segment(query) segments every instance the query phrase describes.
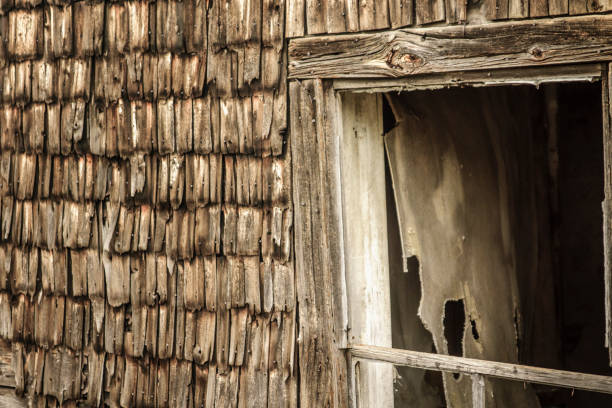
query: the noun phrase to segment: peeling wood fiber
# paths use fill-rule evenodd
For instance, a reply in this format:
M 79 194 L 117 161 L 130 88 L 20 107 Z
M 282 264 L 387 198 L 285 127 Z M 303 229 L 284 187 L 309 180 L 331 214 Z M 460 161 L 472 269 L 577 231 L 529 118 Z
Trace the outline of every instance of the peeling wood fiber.
M 502 87 L 391 94 L 388 98 L 399 124 L 384 136 L 394 192 L 404 257 L 418 257 L 418 270 L 408 272 L 419 274 L 422 287 L 418 315 L 439 353 L 489 360 L 518 363 L 520 358 L 531 359 L 530 353 L 537 353 L 537 360 L 552 365 L 560 355 L 555 317 L 555 295 L 547 251 L 550 213 L 539 189 L 547 182 L 546 145 L 538 142 L 542 132 L 537 121 L 541 106 L 535 89 L 524 87 Z M 486 405 L 533 407 L 540 406 L 531 386 L 486 378 Z M 469 407 L 472 383 L 469 376 L 454 377 L 451 372 L 443 375 L 447 403 Z M 453 321 L 449 315 L 449 303 L 459 307 L 459 321 Z M 545 340 L 532 343 L 523 337 L 523 326 L 531 337 L 538 329 L 537 337 Z

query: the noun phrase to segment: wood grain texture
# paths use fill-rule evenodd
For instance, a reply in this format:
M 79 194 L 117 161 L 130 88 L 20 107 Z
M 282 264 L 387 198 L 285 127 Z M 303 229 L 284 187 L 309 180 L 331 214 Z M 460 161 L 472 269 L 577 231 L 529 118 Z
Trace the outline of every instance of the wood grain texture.
M 389 14 L 390 24 L 392 28 L 397 28 L 407 26 L 412 24 L 414 20 L 413 4 L 413 0 L 389 0 Z M 453 1 L 449 1 L 448 4 L 454 3 Z
M 603 376 L 527 366 L 460 357 L 365 345 L 353 345 L 349 347 L 352 357 L 385 362 L 422 369 L 439 371 L 460 373 L 469 375 L 473 374 L 502 379 L 549 385 L 606 393 L 612 394 L 612 377 Z
M 327 11 L 325 2 L 318 0 L 306 0 L 306 22 L 309 35 L 314 34 L 320 34 L 326 32 L 326 19 L 327 21 L 326 13 Z
M 339 33 L 346 32 L 346 28 L 347 30 L 345 15 L 346 17 L 346 5 L 344 0 L 326 0 L 326 23 L 327 33 Z
M 306 0 L 294 0 L 287 3 L 286 12 L 286 23 L 287 21 L 286 36 L 287 38 L 291 38 L 303 36 L 306 32 L 305 10 Z
M 572 15 L 586 14 L 587 12 L 587 5 L 585 1 L 581 0 L 569 0 L 569 14 Z
M 388 12 L 388 7 L 387 0 L 358 0 L 359 10 L 359 23 L 361 31 L 365 31 L 377 29 L 384 29 L 389 27 Z
M 467 0 L 446 0 L 446 19 L 447 23 L 455 24 L 465 22 L 467 18 Z
M 12 351 L 10 345 L 6 340 L 0 339 L 0 387 L 15 387 L 15 376 L 14 369 L 12 363 Z
M 475 374 L 471 376 L 472 386 L 472 408 L 485 408 L 486 404 L 486 394 L 485 381 L 483 376 L 479 374 Z
M 403 77 L 427 73 L 493 69 L 575 63 L 579 62 L 604 61 L 612 56 L 612 19 L 606 16 L 563 18 L 543 20 L 536 25 L 529 22 L 507 22 L 476 26 L 400 30 L 382 33 L 351 35 L 335 37 L 321 37 L 291 40 L 289 46 L 289 78 L 343 78 L 360 77 L 364 78 Z
M 492 20 L 498 20 L 507 19 L 509 10 L 509 4 L 508 0 L 486 0 L 486 15 L 487 19 Z
M 416 25 L 423 25 L 437 22 L 445 19 L 445 7 L 444 0 L 415 0 L 416 20 Z
M 344 255 L 347 280 L 349 337 L 353 343 L 372 344 L 390 347 L 392 343 L 389 264 L 386 215 L 387 207 L 385 180 L 385 147 L 383 138 L 382 95 L 371 94 L 367 95 L 347 94 L 341 98 L 343 129 L 340 137 L 342 202 L 342 221 L 344 240 Z M 392 367 L 383 365 L 363 365 L 357 374 L 359 383 L 366 385 L 359 393 L 359 406 L 389 406 L 393 404 L 393 372 Z M 371 237 L 378 237 L 373 242 Z
M 549 0 L 548 6 L 549 10 L 548 16 L 567 15 L 569 12 L 569 2 L 566 0 Z
M 529 16 L 533 18 L 534 17 L 541 17 L 548 16 L 548 0 L 529 0 Z
M 328 242 L 337 236 L 327 232 L 329 213 L 324 206 L 327 201 L 325 175 L 325 141 L 327 137 L 324 116 L 326 102 L 322 81 L 290 82 L 291 118 L 291 142 L 295 212 L 295 236 L 296 292 L 298 304 L 299 326 L 298 337 L 302 340 L 298 344 L 299 368 L 301 372 L 309 372 L 313 374 L 300 379 L 300 406 L 306 407 L 327 406 L 346 406 L 346 365 L 345 360 L 335 341 L 335 330 L 333 317 L 336 300 L 329 289 L 334 285 L 334 273 L 329 262 L 334 254 L 330 253 Z

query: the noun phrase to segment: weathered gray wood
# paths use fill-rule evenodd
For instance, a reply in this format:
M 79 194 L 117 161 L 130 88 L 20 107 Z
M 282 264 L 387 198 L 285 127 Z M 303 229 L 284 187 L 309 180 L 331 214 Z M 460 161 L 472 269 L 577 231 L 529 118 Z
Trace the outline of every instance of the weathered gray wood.
M 87 356 L 88 375 L 87 380 L 87 403 L 91 405 L 97 405 L 100 403 L 103 389 L 103 381 L 105 354 L 103 353 L 97 353 L 93 350 L 89 350 Z
M 485 385 L 485 381 L 483 376 L 479 374 L 474 374 L 471 376 L 472 384 L 472 408 L 485 408 L 486 404 L 486 396 L 485 392 L 486 390 Z
M 451 73 L 433 74 L 406 79 L 376 79 L 366 80 L 338 79 L 333 81 L 333 87 L 336 91 L 363 92 L 373 93 L 384 92 L 398 92 L 418 90 L 431 90 L 442 89 L 456 86 L 459 87 L 468 85 L 475 87 L 490 86 L 519 85 L 528 84 L 536 87 L 546 83 L 573 82 L 594 82 L 601 79 L 605 64 L 596 63 L 594 64 L 564 65 L 547 67 L 530 67 L 518 69 L 503 69 L 488 71 L 472 71 Z
M 9 14 L 9 27 L 8 38 L 3 41 L 8 42 L 7 47 L 9 55 L 16 59 L 34 59 L 42 54 L 43 48 L 43 41 L 39 41 L 43 36 L 44 25 L 43 22 L 43 8 L 37 8 L 32 10 L 15 10 Z
M 342 99 L 342 118 L 344 125 L 340 139 L 342 186 L 342 224 L 344 228 L 345 256 L 349 317 L 349 339 L 358 343 L 391 346 L 390 291 L 388 264 L 385 179 L 383 131 L 382 126 L 382 101 L 380 95 L 364 95 L 346 94 Z M 377 365 L 362 365 L 358 380 L 362 386 L 358 397 L 363 406 L 388 406 L 393 404 L 392 379 L 393 374 L 391 366 Z
M 540 384 L 612 394 L 612 377 L 528 366 L 430 353 L 413 351 L 366 345 L 352 345 L 348 348 L 353 358 L 357 358 L 375 361 L 391 363 L 395 365 L 407 366 L 422 369 L 466 374 L 471 375 L 475 374 L 508 380 Z
M 413 11 L 413 0 L 389 0 L 389 17 L 392 28 L 397 28 L 407 26 L 412 24 L 414 20 Z M 456 4 L 456 0 L 448 0 L 448 4 Z
M 345 17 L 346 13 L 345 10 L 346 6 L 344 0 L 326 0 L 326 33 L 341 33 L 346 32 L 346 21 Z
M 305 0 L 294 0 L 288 2 L 286 9 L 286 20 L 287 24 L 286 35 L 287 38 L 299 37 L 305 35 Z
M 193 351 L 193 360 L 200 365 L 213 360 L 214 356 L 215 335 L 216 323 L 216 317 L 215 313 L 208 312 L 203 310 L 204 311 L 197 312 L 196 330 L 195 337 L 195 343 Z
M 378 0 L 374 1 L 368 0 L 359 0 L 359 20 L 360 30 L 364 31 L 378 29 L 384 29 L 389 27 L 388 9 L 389 11 L 387 0 Z M 430 3 L 430 1 L 425 1 L 424 3 Z M 443 0 L 438 2 L 443 4 Z
M 445 4 L 444 0 L 415 0 L 416 20 L 416 24 L 420 25 L 432 23 L 444 20 L 445 16 Z
M 333 136 L 325 134 L 324 119 L 325 103 L 321 81 L 291 82 L 289 92 L 292 107 L 290 111 L 291 149 L 293 168 L 293 197 L 295 205 L 295 252 L 296 290 L 299 318 L 299 368 L 301 372 L 309 372 L 313 375 L 300 377 L 300 406 L 307 407 L 326 406 L 343 406 L 346 402 L 343 396 L 346 391 L 346 362 L 335 344 L 335 332 L 333 315 L 336 310 L 333 297 L 334 272 L 330 268 L 330 257 L 328 241 L 333 238 L 327 234 L 327 216 L 323 210 L 328 199 L 325 193 L 325 184 L 320 156 L 325 139 Z M 264 273 L 264 298 L 266 279 Z M 266 299 L 263 307 L 266 311 Z M 327 391 L 316 392 L 323 389 Z
M 607 16 L 590 16 L 549 19 L 532 22 L 504 22 L 470 26 L 397 30 L 383 33 L 316 37 L 291 40 L 289 44 L 289 78 L 379 78 L 406 77 L 418 74 L 522 67 L 591 62 L 608 60 L 612 54 L 612 19 Z

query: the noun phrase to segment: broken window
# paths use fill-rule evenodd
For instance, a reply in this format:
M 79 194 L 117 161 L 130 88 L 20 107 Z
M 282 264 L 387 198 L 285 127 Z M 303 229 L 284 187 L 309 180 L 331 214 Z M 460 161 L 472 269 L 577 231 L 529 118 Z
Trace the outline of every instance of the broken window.
M 540 86 L 473 87 L 371 95 L 345 94 L 342 99 L 343 125 L 341 158 L 347 291 L 349 300 L 349 343 L 368 344 L 612 376 L 605 345 L 603 225 L 601 206 L 604 196 L 601 82 L 591 83 L 553 83 Z M 471 377 L 360 361 L 355 375 L 357 406 L 436 407 L 471 407 Z M 487 401 L 498 407 L 585 407 L 612 406 L 612 396 L 485 378 Z

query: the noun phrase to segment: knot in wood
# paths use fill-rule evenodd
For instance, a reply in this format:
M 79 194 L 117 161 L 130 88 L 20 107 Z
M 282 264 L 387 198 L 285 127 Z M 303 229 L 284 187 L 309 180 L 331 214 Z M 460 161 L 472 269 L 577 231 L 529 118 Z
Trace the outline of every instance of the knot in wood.
M 543 54 L 544 54 L 543 50 L 536 46 L 534 47 L 532 47 L 529 52 L 535 59 L 539 59 L 543 58 Z
M 388 53 L 386 59 L 386 63 L 390 68 L 405 71 L 410 71 L 423 65 L 423 59 L 419 56 L 401 49 L 395 45 Z

